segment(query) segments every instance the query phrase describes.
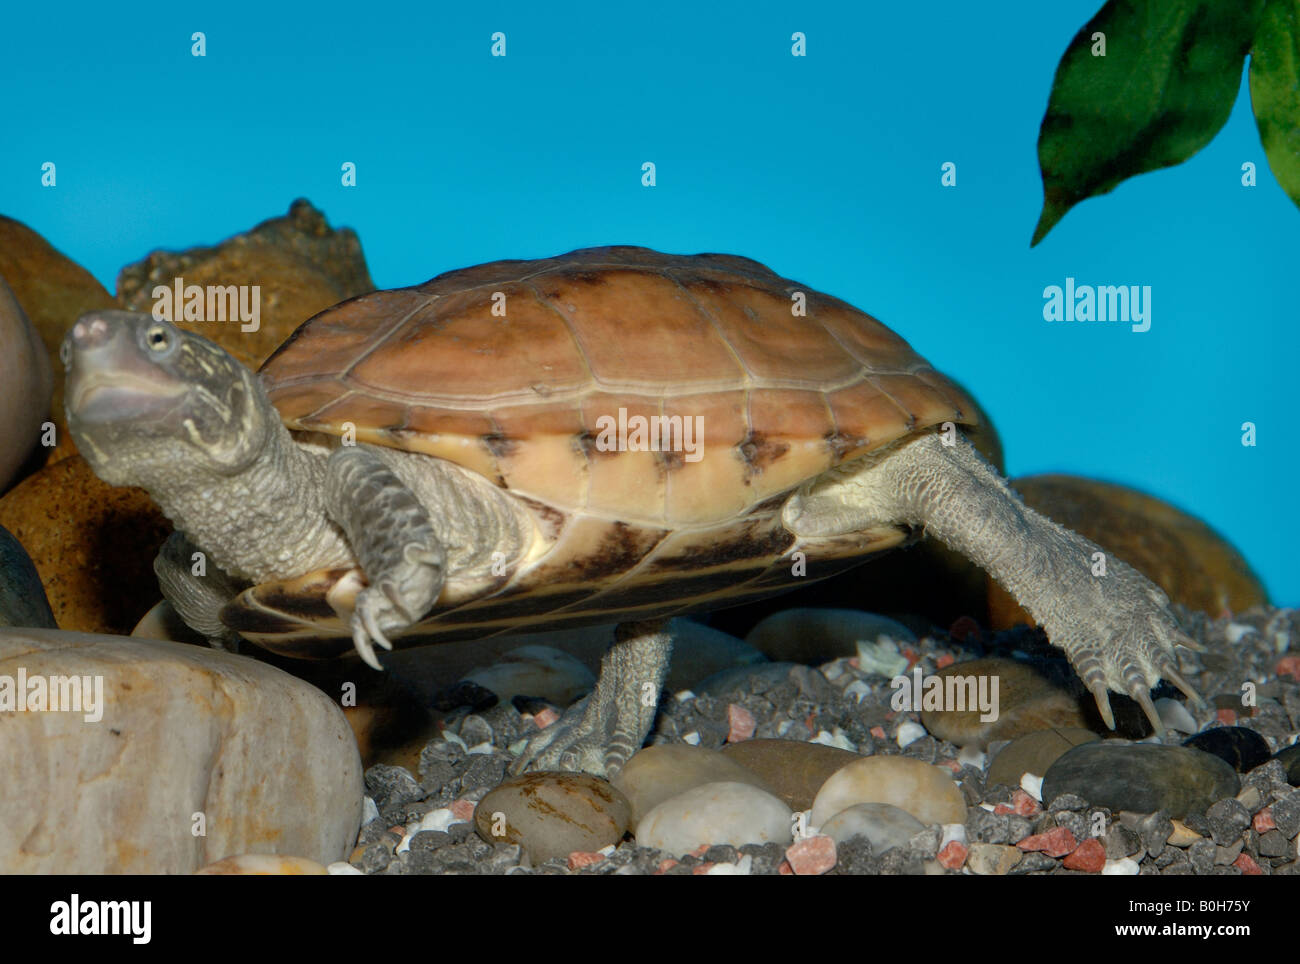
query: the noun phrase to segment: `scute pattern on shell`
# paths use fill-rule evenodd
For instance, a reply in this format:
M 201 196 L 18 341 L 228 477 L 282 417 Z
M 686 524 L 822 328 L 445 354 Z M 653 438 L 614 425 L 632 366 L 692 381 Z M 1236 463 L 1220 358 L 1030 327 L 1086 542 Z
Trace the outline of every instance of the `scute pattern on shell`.
M 722 523 L 840 463 L 944 420 L 972 424 L 976 408 L 959 388 L 929 367 L 904 340 L 873 318 L 837 299 L 780 277 L 756 261 L 728 255 L 668 255 L 635 246 L 589 248 L 536 261 L 500 261 L 446 273 L 415 287 L 367 294 L 323 312 L 304 324 L 261 370 L 268 392 L 290 428 L 340 434 L 345 421 L 356 425 L 358 440 L 448 458 L 520 494 L 571 513 L 664 528 Z M 631 416 L 702 416 L 702 459 L 688 462 L 679 452 L 601 451 L 595 444 L 597 419 L 623 408 Z M 806 297 L 806 318 L 791 311 L 795 291 Z M 504 295 L 505 317 L 492 315 L 496 294 Z

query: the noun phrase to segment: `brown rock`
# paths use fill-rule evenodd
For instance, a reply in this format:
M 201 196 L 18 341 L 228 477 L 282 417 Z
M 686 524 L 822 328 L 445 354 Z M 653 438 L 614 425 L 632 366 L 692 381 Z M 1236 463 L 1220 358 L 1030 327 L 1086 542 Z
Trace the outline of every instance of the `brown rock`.
M 50 365 L 38 335 L 4 279 L 0 275 L 0 492 L 4 491 L 21 473 L 37 445 L 43 423 L 49 411 L 52 381 Z
M 953 663 L 934 674 L 943 681 L 951 677 L 975 677 L 977 681 L 986 680 L 987 696 L 992 696 L 992 680 L 997 679 L 996 720 L 981 721 L 982 711 L 977 707 L 938 710 L 922 709 L 922 724 L 935 736 L 962 746 L 972 745 L 982 747 L 995 740 L 1009 739 L 1038 730 L 1053 728 L 1088 728 L 1077 697 L 1055 685 L 1032 667 L 1013 660 L 990 658 Z
M 0 215 L 0 275 L 5 278 L 39 335 L 48 357 L 53 376 L 51 419 L 56 425 L 56 447 L 49 460 L 54 461 L 76 452 L 75 446 L 67 432 L 63 412 L 63 366 L 59 358 L 59 349 L 65 333 L 82 313 L 98 309 L 115 307 L 114 299 L 90 273 L 57 250 L 39 234 L 20 222 Z
M 839 748 L 801 741 L 774 739 L 752 739 L 722 747 L 722 754 L 754 773 L 771 792 L 797 812 L 809 809 L 822 786 L 830 776 L 847 764 L 862 758 L 859 754 Z
M 126 635 L 161 596 L 151 563 L 172 527 L 142 489 L 109 486 L 97 478 L 79 455 L 46 466 L 0 498 L 0 522 L 25 546 L 40 576 L 57 622 L 61 629 Z
M 260 324 L 256 331 L 244 331 L 238 322 L 213 320 L 185 321 L 177 314 L 172 319 L 180 327 L 211 339 L 254 370 L 303 322 L 326 307 L 374 289 L 356 233 L 346 228 L 332 231 L 323 214 L 302 198 L 292 203 L 288 215 L 264 221 L 251 230 L 212 247 L 199 247 L 180 252 L 155 251 L 142 261 L 122 269 L 117 282 L 118 302 L 128 310 L 151 312 L 155 305 L 153 290 L 158 284 L 172 288 L 179 277 L 185 286 L 260 285 Z
M 628 827 L 631 809 L 624 795 L 604 780 L 582 773 L 536 772 L 509 780 L 489 792 L 475 808 L 474 820 L 478 835 L 490 843 L 518 843 L 535 864 L 555 857 L 566 857 L 575 851 L 594 852 L 619 841 Z
M 1014 739 L 1000 751 L 989 766 L 985 781 L 988 786 L 1000 784 L 1018 788 L 1022 777 L 1026 772 L 1042 777 L 1056 760 L 1074 746 L 1099 740 L 1098 735 L 1086 729 L 1054 728 L 1028 733 Z
M 631 807 L 630 826 L 636 827 L 644 816 L 662 802 L 702 785 L 723 782 L 749 783 L 769 792 L 776 792 L 763 777 L 727 754 L 701 747 L 676 744 L 660 744 L 646 747 L 635 753 L 610 782 L 627 798 Z
M 1265 588 L 1238 551 L 1205 523 L 1159 499 L 1120 485 L 1065 475 L 1041 475 L 1017 479 L 1011 483 L 1028 505 L 1088 538 L 1147 576 L 1166 592 L 1171 600 L 1215 617 L 1269 602 Z M 993 628 L 1006 628 L 1019 623 L 1035 622 L 1002 588 L 989 579 L 990 620 Z
M 948 770 L 907 757 L 887 755 L 870 757 L 861 757 L 840 769 L 825 782 L 813 802 L 811 820 L 813 826 L 823 826 L 834 816 L 856 804 L 865 803 L 885 803 L 909 813 L 924 824 L 966 823 L 967 809 L 962 792 Z

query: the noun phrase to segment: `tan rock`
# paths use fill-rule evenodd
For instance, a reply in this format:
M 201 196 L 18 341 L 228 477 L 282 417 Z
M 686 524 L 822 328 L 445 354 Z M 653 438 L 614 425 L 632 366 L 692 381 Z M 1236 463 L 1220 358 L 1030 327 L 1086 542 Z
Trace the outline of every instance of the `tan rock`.
M 793 810 L 801 811 L 810 809 L 818 792 L 829 777 L 846 765 L 863 757 L 845 749 L 801 741 L 774 739 L 753 739 L 725 746 L 720 753 L 753 773 Z
M 56 620 L 61 629 L 128 634 L 161 596 L 152 566 L 157 551 L 172 528 L 143 489 L 113 487 L 98 479 L 79 455 L 46 466 L 0 498 L 0 523 L 24 545 L 39 573 Z
M 39 710 L 29 701 L 27 711 L 0 714 L 0 873 L 189 873 L 226 856 L 252 853 L 296 855 L 324 864 L 343 859 L 356 840 L 363 803 L 362 769 L 353 738 L 339 708 L 320 691 L 270 666 L 215 650 L 147 640 L 46 630 L 0 630 L 0 701 L 6 680 L 24 680 L 31 695 L 35 680 L 60 676 L 102 678 L 102 700 L 82 701 L 79 712 Z M 101 691 L 92 683 L 86 696 Z
M 727 844 L 738 847 L 746 844 L 771 842 L 790 843 L 792 836 L 792 813 L 780 799 L 749 783 L 718 782 L 701 785 L 663 801 L 646 814 L 636 826 L 637 844 L 680 856 L 702 845 Z
M 813 803 L 811 821 L 814 826 L 822 826 L 841 811 L 860 803 L 886 803 L 904 810 L 925 824 L 964 823 L 967 815 L 964 797 L 949 771 L 911 758 L 899 756 L 874 756 L 859 759 L 843 767 L 825 782 Z
M 966 865 L 975 875 L 1006 875 L 1019 863 L 1023 855 L 1018 847 L 985 843 L 972 843 L 970 847 Z
M 665 744 L 645 747 L 632 756 L 611 782 L 628 800 L 631 806 L 630 826 L 636 827 L 645 814 L 663 801 L 701 785 L 720 782 L 748 783 L 769 792 L 775 792 L 761 776 L 724 753 L 701 747 L 679 744 Z
M 179 252 L 155 251 L 143 260 L 122 269 L 117 282 L 117 299 L 126 310 L 149 312 L 155 307 L 155 286 L 172 288 L 179 277 L 185 286 L 260 286 L 260 319 L 257 331 L 244 331 L 240 323 L 216 320 L 186 321 L 177 313 L 170 318 L 180 327 L 208 337 L 254 370 L 303 322 L 320 311 L 339 302 L 374 289 L 357 236 L 351 229 L 331 230 L 323 214 L 301 198 L 292 204 L 287 215 L 266 220 L 248 231 L 212 247 L 198 247 Z
M 1176 819 L 1172 819 L 1173 830 L 1171 835 L 1166 842 L 1169 845 L 1181 848 L 1186 848 L 1202 838 L 1200 834 L 1192 830 L 1181 821 Z
M 985 781 L 988 786 L 999 784 L 1019 788 L 1024 773 L 1031 773 L 1041 778 L 1053 762 L 1070 749 L 1082 743 L 1098 741 L 1101 737 L 1089 730 L 1066 728 L 1054 728 L 1028 733 L 1016 738 L 1000 750 L 989 766 Z
M 49 412 L 52 382 L 51 368 L 40 339 L 4 278 L 0 275 L 0 492 L 6 490 L 33 454 L 41 434 L 41 427 Z
M 1013 480 L 1012 485 L 1030 507 L 1088 538 L 1150 578 L 1168 594 L 1171 600 L 1216 617 L 1268 602 L 1266 590 L 1243 556 L 1225 539 L 1200 520 L 1162 500 L 1127 487 L 1068 475 L 1040 475 Z M 989 580 L 990 623 L 996 628 L 1034 622 L 1002 588 Z
M 196 875 L 329 875 L 328 869 L 318 862 L 299 857 L 261 854 L 245 854 L 219 860 L 195 872 Z
M 583 773 L 535 772 L 509 780 L 488 793 L 475 808 L 474 821 L 479 836 L 491 843 L 517 843 L 535 864 L 556 857 L 565 857 L 576 851 L 591 853 L 618 842 L 628 828 L 631 808 L 624 795 L 604 780 Z
M 1052 728 L 1087 729 L 1087 723 L 1076 696 L 1054 684 L 1030 666 L 1013 660 L 990 658 L 954 663 L 934 675 L 945 681 L 952 677 L 974 678 L 977 683 L 984 681 L 986 694 L 992 696 L 993 679 L 997 681 L 997 718 L 986 722 L 981 708 L 971 706 L 969 687 L 962 688 L 959 693 L 965 700 L 966 709 L 923 710 L 921 718 L 926 729 L 935 736 L 961 746 L 983 747 L 992 741 L 1008 739 L 1039 730 Z
M 39 335 L 52 377 L 52 397 L 50 416 L 56 427 L 56 447 L 49 459 L 53 461 L 75 453 L 75 446 L 66 430 L 63 411 L 63 367 L 59 357 L 59 349 L 66 332 L 80 315 L 92 310 L 115 307 L 114 299 L 90 273 L 57 250 L 39 234 L 20 222 L 0 215 L 0 276 L 4 277 Z

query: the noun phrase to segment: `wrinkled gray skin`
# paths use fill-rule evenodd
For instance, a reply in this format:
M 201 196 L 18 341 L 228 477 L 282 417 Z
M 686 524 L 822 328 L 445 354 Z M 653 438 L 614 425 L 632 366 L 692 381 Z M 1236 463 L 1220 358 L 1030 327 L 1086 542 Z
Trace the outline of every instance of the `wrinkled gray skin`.
M 51 609 L 35 566 L 21 544 L 8 530 L 0 525 L 0 626 L 35 628 L 57 628 Z
M 105 482 L 145 487 L 178 529 L 155 564 L 165 595 L 188 624 L 220 646 L 233 642 L 218 616 L 220 607 L 246 586 L 332 566 L 355 566 L 368 584 L 349 617 L 357 652 L 375 668 L 374 643 L 391 649 L 385 634 L 411 627 L 432 608 L 446 578 L 485 571 L 498 550 L 512 562 L 525 554 L 535 534 L 528 516 L 509 494 L 466 470 L 434 458 L 372 446 L 296 441 L 284 427 L 254 375 L 212 342 L 145 315 L 106 311 L 87 314 L 70 331 L 63 346 L 68 424 L 82 453 Z M 1173 647 L 1195 645 L 1178 630 L 1163 592 L 1130 567 L 1110 557 L 1104 578 L 1091 575 L 1096 545 L 1029 509 L 963 437 L 927 431 L 812 479 L 790 495 L 782 520 L 795 534 L 821 537 L 888 524 L 921 528 L 971 558 L 1004 585 L 1068 655 L 1113 728 L 1107 688 L 1128 694 L 1141 704 L 1157 732 L 1164 732 L 1147 692 L 1163 676 L 1200 701 L 1178 672 Z M 641 746 L 652 724 L 659 692 L 673 646 L 663 621 L 621 625 L 592 695 L 532 739 L 515 769 L 572 769 L 610 776 Z M 192 577 L 190 559 L 196 545 L 208 555 L 208 576 Z

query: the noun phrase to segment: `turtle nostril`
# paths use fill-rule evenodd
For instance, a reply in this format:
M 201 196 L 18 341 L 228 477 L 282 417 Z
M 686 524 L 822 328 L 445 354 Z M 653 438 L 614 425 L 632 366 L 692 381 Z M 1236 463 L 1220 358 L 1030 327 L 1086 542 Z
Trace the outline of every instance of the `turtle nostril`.
M 71 330 L 72 339 L 79 348 L 92 348 L 100 346 L 108 340 L 109 332 L 109 326 L 103 318 L 97 317 L 84 317 L 76 322 Z

